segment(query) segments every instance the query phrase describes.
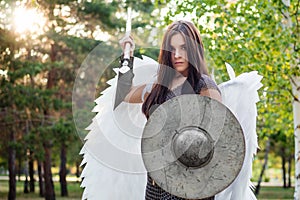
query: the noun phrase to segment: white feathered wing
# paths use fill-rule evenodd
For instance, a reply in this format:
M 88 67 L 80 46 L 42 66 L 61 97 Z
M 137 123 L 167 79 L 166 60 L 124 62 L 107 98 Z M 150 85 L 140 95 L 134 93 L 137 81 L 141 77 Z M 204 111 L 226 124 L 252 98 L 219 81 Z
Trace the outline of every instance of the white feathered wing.
M 114 200 L 126 199 L 139 200 L 144 199 L 146 182 L 146 171 L 143 164 L 141 156 L 141 138 L 146 119 L 141 111 L 141 104 L 131 104 L 123 102 L 113 111 L 114 96 L 116 88 L 117 75 L 107 83 L 110 85 L 95 102 L 97 103 L 93 111 L 97 113 L 91 124 L 87 129 L 89 133 L 85 139 L 86 141 L 80 153 L 83 154 L 83 158 L 82 165 L 86 164 L 81 175 L 83 179 L 81 186 L 85 188 L 81 199 Z M 228 70 L 231 80 L 230 80 L 219 85 L 222 95 L 222 101 L 235 115 L 239 121 L 244 131 L 246 144 L 246 154 L 242 170 L 236 179 L 230 186 L 220 193 L 216 195 L 216 200 L 245 200 L 256 199 L 250 188 L 251 184 L 252 160 L 257 148 L 256 123 L 256 102 L 259 101 L 257 91 L 261 86 L 260 81 L 262 77 L 255 72 L 245 73 L 235 78 L 233 68 Z M 158 65 L 155 61 L 143 55 L 143 60 L 135 57 L 134 64 L 134 75 L 133 86 L 145 84 L 150 84 L 155 82 Z
M 237 118 L 243 130 L 244 134 L 246 149 L 244 162 L 241 170 L 239 174 L 232 184 L 220 193 L 216 195 L 215 200 L 255 200 L 256 198 L 252 191 L 253 186 L 250 180 L 252 173 L 252 165 L 253 157 L 256 153 L 258 147 L 256 129 L 256 123 L 257 111 L 256 104 L 259 100 L 259 97 L 257 91 L 262 85 L 261 82 L 262 76 L 258 75 L 257 71 L 253 71 L 248 73 L 244 73 L 236 77 L 232 68 L 227 62 L 226 65 L 228 73 L 231 80 L 230 80 L 219 85 L 222 95 L 222 101 L 233 113 Z
M 141 104 L 130 104 L 123 101 L 114 111 L 113 109 L 117 79 L 117 75 L 106 83 L 110 85 L 95 102 L 97 104 L 93 110 L 97 114 L 88 128 L 89 132 L 85 139 L 85 143 L 80 153 L 83 154 L 83 158 L 82 165 L 86 164 L 81 175 L 83 179 L 81 186 L 85 188 L 81 199 L 96 200 L 113 200 L 144 199 L 146 183 L 146 170 L 143 164 L 141 154 L 141 139 L 142 133 L 146 120 L 145 116 L 141 113 Z M 145 84 L 153 84 L 156 79 L 156 76 L 158 67 L 157 62 L 147 57 L 142 57 L 144 59 L 134 58 L 134 73 L 133 86 Z M 118 74 L 118 68 L 114 71 Z

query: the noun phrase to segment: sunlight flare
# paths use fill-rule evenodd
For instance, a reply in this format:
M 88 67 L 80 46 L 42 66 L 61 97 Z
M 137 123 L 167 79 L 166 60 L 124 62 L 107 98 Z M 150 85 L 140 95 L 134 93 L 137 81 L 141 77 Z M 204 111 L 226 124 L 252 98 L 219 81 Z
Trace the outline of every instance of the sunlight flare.
M 14 11 L 14 23 L 15 31 L 21 34 L 25 33 L 25 32 L 41 34 L 43 32 L 43 28 L 46 23 L 46 19 L 43 15 L 42 13 L 38 12 L 38 10 L 34 9 L 28 9 L 24 7 L 16 7 Z

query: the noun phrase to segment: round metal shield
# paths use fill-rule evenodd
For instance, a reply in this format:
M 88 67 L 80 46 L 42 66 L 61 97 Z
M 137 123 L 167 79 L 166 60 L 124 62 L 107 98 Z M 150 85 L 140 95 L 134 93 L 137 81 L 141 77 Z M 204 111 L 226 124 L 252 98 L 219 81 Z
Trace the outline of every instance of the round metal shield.
M 208 97 L 193 94 L 175 97 L 159 106 L 156 109 L 150 116 L 144 128 L 142 142 L 142 155 L 145 166 L 152 179 L 162 188 L 166 191 L 176 196 L 189 199 L 199 199 L 211 197 L 223 190 L 232 183 L 240 171 L 242 166 L 245 154 L 245 143 L 242 129 L 237 119 L 227 107 L 215 100 Z

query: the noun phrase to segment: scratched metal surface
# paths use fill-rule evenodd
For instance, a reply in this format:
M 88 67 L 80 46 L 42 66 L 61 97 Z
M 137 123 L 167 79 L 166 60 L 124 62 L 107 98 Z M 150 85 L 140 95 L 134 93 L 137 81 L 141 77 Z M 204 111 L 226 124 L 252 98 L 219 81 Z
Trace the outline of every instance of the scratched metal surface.
M 238 174 L 242 166 L 245 154 L 245 143 L 242 129 L 239 123 L 233 114 L 222 104 L 217 101 L 210 98 L 197 95 L 181 95 L 170 100 L 159 106 L 151 115 L 144 128 L 142 142 L 142 155 L 145 166 L 150 175 L 160 187 L 172 194 L 181 197 L 189 199 L 200 199 L 209 197 L 218 193 L 227 187 L 235 178 Z M 204 130 L 212 142 L 213 146 L 213 152 L 208 161 L 199 167 L 189 167 L 178 160 L 178 154 L 174 153 L 174 139 L 179 131 L 187 127 L 199 127 Z M 196 148 L 195 151 L 201 151 L 201 148 Z M 199 152 L 199 156 L 204 154 Z M 202 146 L 207 147 L 207 144 Z

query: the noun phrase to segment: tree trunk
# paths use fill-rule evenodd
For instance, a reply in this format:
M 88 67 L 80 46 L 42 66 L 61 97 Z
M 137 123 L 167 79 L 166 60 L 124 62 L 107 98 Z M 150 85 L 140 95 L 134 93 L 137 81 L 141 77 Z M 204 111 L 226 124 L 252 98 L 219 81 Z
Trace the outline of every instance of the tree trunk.
M 16 155 L 16 151 L 13 145 L 16 141 L 14 130 L 11 130 L 10 135 L 10 142 L 13 143 L 9 145 L 8 150 L 8 161 L 9 179 L 9 187 L 8 200 L 15 200 L 16 198 L 16 168 L 15 163 Z
M 25 159 L 24 174 L 25 175 L 24 188 L 23 192 L 26 194 L 29 193 L 29 189 L 28 188 L 29 184 L 28 177 L 28 159 Z
M 255 195 L 258 195 L 260 190 L 260 187 L 264 173 L 267 167 L 268 160 L 268 156 L 270 149 L 270 139 L 268 138 L 266 142 L 266 146 L 264 158 L 264 164 L 263 164 L 261 172 L 259 178 L 257 185 L 255 189 Z
M 29 193 L 28 184 L 29 186 L 28 181 L 29 183 L 28 178 L 28 174 L 26 173 L 25 175 L 24 188 L 23 192 L 26 194 Z
M 30 151 L 29 160 L 29 172 L 30 182 L 29 184 L 30 192 L 34 192 L 33 193 L 35 192 L 35 187 L 34 172 L 34 166 L 33 153 L 34 152 Z
M 291 181 L 291 177 L 292 163 L 293 155 L 290 155 L 288 159 L 288 188 L 291 188 L 292 186 Z
M 76 161 L 76 171 L 77 183 L 78 181 L 78 180 L 80 176 L 80 162 L 78 161 Z
M 51 146 L 49 141 L 45 141 L 43 145 L 44 147 L 45 155 L 45 159 L 43 163 L 44 172 L 45 188 L 45 199 L 48 200 L 55 200 L 55 195 L 54 186 L 52 178 L 51 165 Z
M 282 164 L 281 162 L 282 166 L 282 174 L 283 184 L 283 188 L 286 188 L 287 187 L 286 180 L 286 170 L 285 163 L 286 165 L 285 151 L 284 147 L 282 147 L 280 148 L 281 154 L 280 152 L 281 156 Z
M 44 197 L 44 191 L 45 193 L 44 188 L 43 176 L 42 169 L 42 162 L 40 161 L 38 161 L 38 169 L 39 185 L 39 193 L 40 197 Z
M 294 200 L 300 200 L 300 99 L 300 77 L 293 76 L 289 78 L 292 86 L 292 96 L 294 97 L 293 104 L 294 127 L 295 149 L 295 183 L 294 196 Z M 299 35 L 299 25 L 297 24 L 293 24 L 292 20 L 292 16 L 293 17 L 298 21 L 298 13 L 293 14 L 294 16 L 291 15 L 290 10 L 289 11 L 290 6 L 289 3 L 287 5 L 286 2 L 290 2 L 291 1 L 287 1 L 281 0 L 281 2 L 285 5 L 285 9 L 282 9 L 281 13 L 282 12 L 284 16 L 282 26 L 285 27 L 289 28 L 289 31 L 291 35 Z M 294 51 L 297 49 L 298 42 L 291 42 L 289 46 L 290 46 L 290 50 L 289 52 L 291 56 L 295 53 L 299 53 Z M 291 59 L 290 64 L 291 68 L 295 67 L 299 67 L 299 56 L 294 59 Z M 299 8 L 299 4 L 298 3 L 296 10 L 297 8 L 297 13 Z M 293 31 L 293 28 L 295 28 L 295 31 Z
M 295 200 L 300 200 L 300 104 L 299 100 L 300 96 L 300 77 L 296 78 L 294 77 L 292 82 L 294 99 L 293 105 L 294 121 L 294 125 L 295 149 L 295 195 L 294 193 Z
M 44 171 L 45 191 L 45 199 L 48 200 L 55 200 L 54 184 L 53 184 L 51 168 L 51 141 L 48 140 L 44 141 L 43 145 L 45 154 L 45 159 L 43 165 Z M 54 87 L 55 83 L 55 69 L 51 69 L 48 74 L 47 84 L 46 87 L 47 89 L 51 89 Z M 54 44 L 52 44 L 51 47 L 51 51 L 50 56 L 51 62 L 55 62 L 56 53 Z M 44 110 L 44 115 L 47 116 L 48 116 L 50 112 L 47 108 L 47 110 Z
M 60 173 L 59 171 L 60 178 L 61 192 L 61 196 L 68 196 L 67 184 L 66 177 L 67 173 L 66 164 L 66 146 L 64 142 L 62 142 L 60 156 L 61 161 L 60 168 Z
M 18 156 L 18 164 L 15 166 L 17 167 L 16 172 L 18 175 L 17 174 L 18 178 L 18 181 L 21 181 L 22 167 L 22 161 L 21 156 Z

